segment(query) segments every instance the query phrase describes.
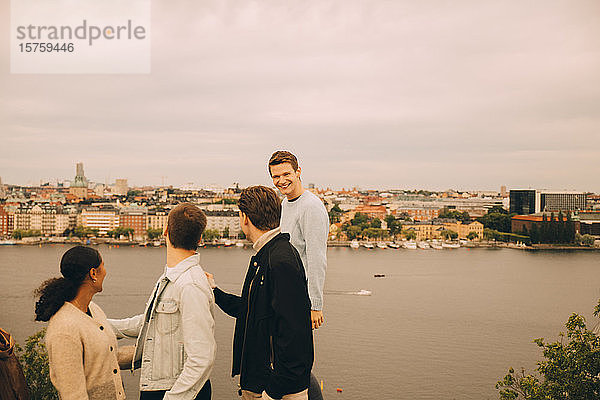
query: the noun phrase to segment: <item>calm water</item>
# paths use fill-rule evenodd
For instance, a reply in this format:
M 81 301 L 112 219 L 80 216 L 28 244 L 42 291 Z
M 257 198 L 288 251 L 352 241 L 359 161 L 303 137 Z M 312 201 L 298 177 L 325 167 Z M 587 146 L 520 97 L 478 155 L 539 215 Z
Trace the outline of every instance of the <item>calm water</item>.
M 323 380 L 326 399 L 498 399 L 494 384 L 510 366 L 532 369 L 541 353 L 531 339 L 541 337 L 554 339 L 572 311 L 584 314 L 592 326 L 597 322 L 590 316 L 600 294 L 600 253 L 531 253 L 515 250 L 460 249 L 456 250 L 375 250 L 329 249 L 329 263 L 325 291 L 325 325 L 315 333 L 316 353 L 315 373 Z M 10 331 L 20 343 L 44 325 L 33 321 L 33 299 L 30 292 L 45 279 L 57 275 L 60 256 L 69 247 L 57 245 L 42 247 L 0 247 L 0 327 Z M 109 317 L 125 317 L 141 312 L 156 279 L 162 272 L 165 260 L 165 248 L 116 248 L 100 247 L 108 273 L 103 292 L 94 298 Z M 205 269 L 215 274 L 218 285 L 226 290 L 239 292 L 251 250 L 233 248 L 201 249 L 201 259 Z M 218 310 L 216 317 L 218 356 L 212 376 L 214 399 L 237 399 L 235 382 L 229 377 L 233 320 Z M 137 376 L 124 372 L 128 398 L 137 399 Z M 361 289 L 372 290 L 372 296 L 352 295 Z M 385 274 L 386 278 L 374 278 L 372 274 Z M 342 393 L 335 392 L 337 387 L 344 388 Z

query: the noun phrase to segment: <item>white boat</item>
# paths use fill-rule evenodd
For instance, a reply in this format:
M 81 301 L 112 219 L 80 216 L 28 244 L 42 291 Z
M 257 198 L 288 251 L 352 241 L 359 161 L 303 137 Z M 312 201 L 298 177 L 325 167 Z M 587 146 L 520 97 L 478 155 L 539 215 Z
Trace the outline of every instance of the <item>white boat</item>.
M 358 249 L 360 246 L 359 242 L 355 240 L 353 240 L 349 245 L 350 248 L 354 249 Z
M 364 247 L 368 249 L 374 249 L 374 245 L 372 243 L 368 242 L 362 244 L 363 246 Z
M 153 242 L 153 246 L 158 247 L 162 246 L 161 245 L 161 242 L 158 240 L 157 240 Z
M 372 292 L 368 290 L 362 289 L 354 294 L 357 294 L 355 295 L 369 296 L 373 293 Z
M 388 246 L 383 242 L 378 242 L 377 245 L 378 248 L 381 249 L 387 249 Z
M 405 241 L 407 242 L 403 242 L 403 247 L 406 249 L 417 249 L 417 245 L 416 242 L 410 241 Z
M 444 242 L 443 244 L 442 242 L 442 248 L 451 249 L 455 249 L 460 248 L 460 244 L 458 243 L 448 243 Z
M 235 246 L 238 247 L 244 247 L 244 243 L 242 242 L 236 242 Z
M 401 246 L 399 244 L 395 243 L 391 243 L 387 246 L 394 249 L 399 249 Z
M 230 247 L 234 245 L 234 243 L 230 240 L 226 240 L 224 243 L 224 247 Z
M 437 241 L 432 241 L 430 245 L 432 249 L 439 250 L 441 250 L 443 248 L 441 244 Z
M 16 241 L 12 240 L 1 240 L 0 243 L 0 245 L 16 245 Z
M 430 249 L 431 247 L 428 242 L 421 241 L 417 243 L 418 248 L 423 249 Z

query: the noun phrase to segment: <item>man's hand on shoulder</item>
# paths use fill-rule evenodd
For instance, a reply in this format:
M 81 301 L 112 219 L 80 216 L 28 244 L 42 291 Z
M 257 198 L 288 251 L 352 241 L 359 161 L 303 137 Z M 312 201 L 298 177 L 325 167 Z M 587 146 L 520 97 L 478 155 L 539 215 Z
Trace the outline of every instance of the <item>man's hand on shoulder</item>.
M 205 274 L 207 278 L 209 285 L 212 288 L 210 289 L 214 289 L 216 288 L 216 284 L 214 279 L 214 275 L 210 273 L 205 271 Z
M 324 318 L 323 311 L 321 310 L 311 310 L 311 316 L 312 328 L 314 329 L 318 329 L 324 322 Z

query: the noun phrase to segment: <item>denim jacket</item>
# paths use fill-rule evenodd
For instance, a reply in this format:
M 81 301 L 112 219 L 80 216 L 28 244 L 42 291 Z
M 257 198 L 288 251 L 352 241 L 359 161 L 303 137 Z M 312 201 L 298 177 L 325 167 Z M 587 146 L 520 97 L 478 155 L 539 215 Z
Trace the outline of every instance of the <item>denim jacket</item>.
M 216 355 L 216 344 L 214 336 L 214 296 L 203 270 L 199 264 L 199 256 L 196 254 L 187 258 L 172 268 L 166 268 L 166 272 L 160 277 L 146 305 L 144 313 L 130 318 L 122 319 L 109 319 L 117 338 L 137 338 L 131 369 L 141 367 L 140 391 L 167 390 L 164 400 L 193 400 L 209 377 Z

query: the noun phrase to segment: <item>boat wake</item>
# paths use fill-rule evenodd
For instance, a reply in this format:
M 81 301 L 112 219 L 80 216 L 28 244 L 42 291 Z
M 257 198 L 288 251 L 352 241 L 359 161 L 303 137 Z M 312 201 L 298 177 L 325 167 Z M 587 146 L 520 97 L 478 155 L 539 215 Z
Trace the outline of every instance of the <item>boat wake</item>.
M 368 290 L 362 289 L 361 290 L 355 291 L 341 291 L 331 290 L 325 291 L 325 294 L 340 295 L 348 295 L 367 296 L 371 296 L 372 292 Z

